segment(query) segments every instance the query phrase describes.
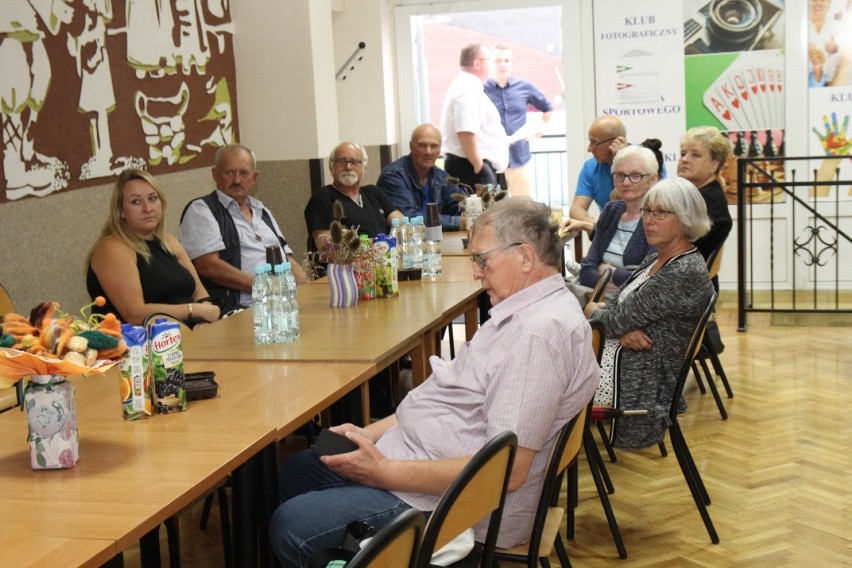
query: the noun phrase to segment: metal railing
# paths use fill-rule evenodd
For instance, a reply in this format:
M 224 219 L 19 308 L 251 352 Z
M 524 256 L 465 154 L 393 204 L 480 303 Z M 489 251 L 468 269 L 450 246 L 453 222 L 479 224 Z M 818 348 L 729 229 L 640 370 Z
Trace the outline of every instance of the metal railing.
M 538 201 L 546 203 L 555 209 L 560 209 L 566 205 L 570 205 L 569 181 L 567 177 L 567 164 L 565 146 L 565 135 L 544 135 L 531 146 L 531 162 L 533 181 L 535 192 L 532 197 Z
M 745 332 L 747 312 L 846 314 L 852 313 L 848 303 L 842 305 L 841 298 L 851 290 L 840 285 L 851 281 L 852 268 L 840 253 L 852 244 L 852 237 L 841 228 L 841 218 L 845 217 L 848 229 L 848 215 L 843 215 L 844 207 L 852 209 L 852 202 L 840 199 L 841 192 L 850 190 L 852 179 L 840 179 L 839 159 L 816 157 L 739 158 L 737 165 L 737 225 L 738 329 Z M 819 169 L 810 170 L 810 163 L 822 164 Z

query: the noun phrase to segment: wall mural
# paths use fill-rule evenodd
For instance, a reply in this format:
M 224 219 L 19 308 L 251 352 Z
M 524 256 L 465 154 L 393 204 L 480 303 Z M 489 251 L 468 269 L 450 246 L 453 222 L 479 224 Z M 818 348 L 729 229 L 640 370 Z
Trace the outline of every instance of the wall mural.
M 108 183 L 113 175 L 128 167 L 148 169 L 156 174 L 211 165 L 217 148 L 237 139 L 236 87 L 233 51 L 233 29 L 227 0 L 4 0 L 0 16 L 0 109 L 3 151 L 0 202 Z

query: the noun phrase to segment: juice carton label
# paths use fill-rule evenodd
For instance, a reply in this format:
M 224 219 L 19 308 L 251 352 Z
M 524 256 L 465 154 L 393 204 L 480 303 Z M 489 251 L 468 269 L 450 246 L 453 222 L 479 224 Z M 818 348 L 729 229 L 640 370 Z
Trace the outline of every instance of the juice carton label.
M 176 323 L 158 323 L 150 325 L 150 345 L 151 363 L 154 379 L 155 407 L 158 413 L 166 413 L 183 411 L 187 408 L 182 347 L 181 342 L 180 325 Z
M 123 338 L 128 348 L 119 367 L 120 395 L 124 420 L 133 420 L 150 418 L 152 411 L 153 387 L 150 373 L 147 334 L 143 327 L 126 325 L 122 329 Z
M 398 280 L 395 278 L 396 274 L 396 252 L 395 248 L 390 248 L 388 240 L 381 240 L 377 238 L 373 245 L 375 251 L 374 255 L 377 259 L 376 270 L 376 288 L 378 297 L 390 297 L 398 295 Z

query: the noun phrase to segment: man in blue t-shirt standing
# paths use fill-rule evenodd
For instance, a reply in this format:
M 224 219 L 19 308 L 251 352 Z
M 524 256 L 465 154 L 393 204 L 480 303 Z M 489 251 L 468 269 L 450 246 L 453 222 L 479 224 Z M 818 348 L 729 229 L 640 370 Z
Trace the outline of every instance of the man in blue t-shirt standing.
M 596 219 L 589 214 L 589 209 L 593 200 L 601 211 L 609 199 L 614 186 L 611 174 L 611 166 L 615 155 L 619 150 L 627 145 L 626 130 L 622 122 L 615 115 L 604 115 L 597 118 L 590 127 L 588 133 L 588 151 L 594 156 L 586 161 L 580 173 L 575 194 L 569 212 L 569 222 L 563 224 L 568 231 L 583 230 L 590 233 L 594 230 Z
M 505 171 L 506 182 L 512 195 L 533 196 L 532 185 L 532 176 L 529 162 L 531 158 L 529 138 L 539 138 L 544 128 L 551 119 L 553 106 L 541 91 L 528 81 L 511 76 L 513 57 L 512 49 L 503 44 L 497 44 L 492 49 L 493 77 L 485 83 L 485 91 L 498 110 L 507 135 L 512 136 L 527 124 L 527 108 L 532 107 L 543 113 L 541 117 L 542 123 L 541 128 L 525 137 L 516 141 L 509 146 L 509 164 Z

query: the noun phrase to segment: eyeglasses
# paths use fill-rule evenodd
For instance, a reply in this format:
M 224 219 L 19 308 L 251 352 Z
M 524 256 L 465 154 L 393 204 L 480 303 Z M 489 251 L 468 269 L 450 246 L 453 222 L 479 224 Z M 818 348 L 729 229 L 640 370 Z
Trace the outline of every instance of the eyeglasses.
M 511 244 L 487 250 L 480 253 L 471 253 L 471 262 L 477 263 L 482 270 L 486 270 L 486 256 L 492 253 L 500 251 L 519 246 L 524 243 L 516 242 Z
M 332 161 L 333 164 L 340 166 L 344 166 L 348 165 L 351 167 L 356 167 L 361 166 L 365 160 L 358 159 L 334 158 Z
M 613 137 L 608 139 L 600 141 L 589 140 L 589 145 L 592 146 L 596 147 L 610 142 L 616 139 L 618 137 Z
M 643 207 L 644 208 L 640 208 L 640 212 L 644 217 L 651 216 L 656 220 L 664 220 L 670 215 L 675 215 L 675 211 L 658 209 L 651 210 Z
M 641 174 L 637 172 L 626 174 L 618 172 L 620 173 L 613 173 L 612 176 L 613 180 L 617 183 L 622 183 L 627 179 L 634 184 L 639 182 L 646 177 L 650 176 L 652 174 Z

